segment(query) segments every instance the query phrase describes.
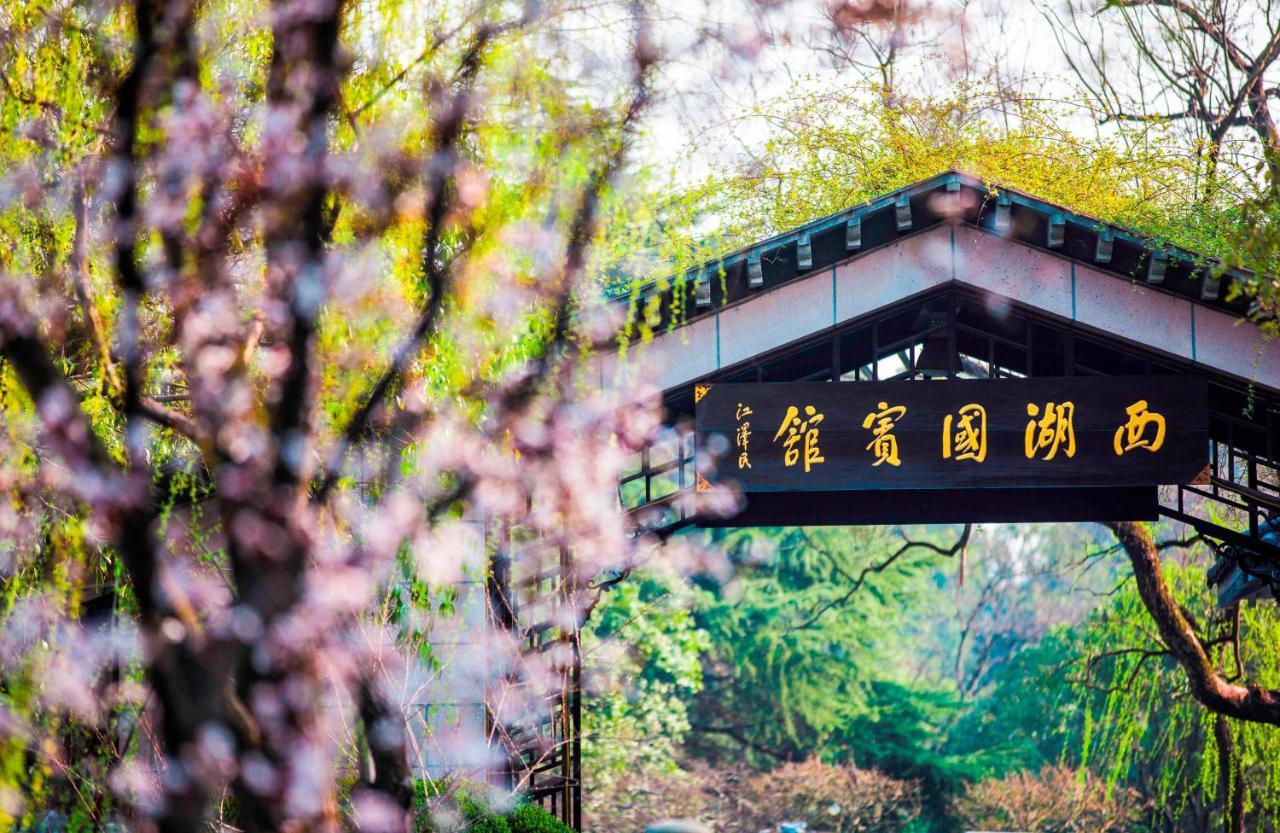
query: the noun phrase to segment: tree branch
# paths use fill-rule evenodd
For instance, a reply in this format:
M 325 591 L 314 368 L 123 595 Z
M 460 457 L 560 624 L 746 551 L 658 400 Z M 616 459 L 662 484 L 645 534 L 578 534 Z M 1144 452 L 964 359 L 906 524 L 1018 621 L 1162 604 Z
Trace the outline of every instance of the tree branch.
M 339 97 L 339 36 L 344 3 L 335 0 L 320 14 L 311 13 L 305 18 L 282 2 L 277 2 L 276 26 L 273 32 L 274 51 L 268 78 L 268 105 L 283 118 L 296 119 L 296 131 L 306 138 L 302 152 L 306 173 L 274 197 L 275 215 L 265 234 L 268 272 L 276 291 L 287 304 L 291 318 L 285 339 L 289 359 L 270 418 L 270 431 L 275 441 L 274 482 L 289 489 L 300 484 L 304 458 L 302 451 L 309 415 L 312 369 L 312 343 L 318 316 L 325 298 L 324 255 L 327 201 L 330 193 L 324 170 L 328 150 L 330 119 Z
M 720 734 L 730 738 L 742 746 L 755 751 L 782 762 L 792 762 L 796 759 L 795 752 L 780 751 L 763 745 L 744 734 L 743 730 L 753 728 L 749 726 L 714 726 L 699 724 L 690 724 L 690 730 L 712 734 Z
M 115 199 L 114 265 L 122 296 L 118 333 L 123 374 L 122 407 L 125 417 L 126 444 L 132 468 L 139 472 L 145 471 L 144 431 L 141 422 L 140 404 L 143 379 L 140 308 L 146 285 L 136 257 L 141 220 L 138 214 L 138 167 L 137 144 L 143 105 L 143 88 L 159 48 L 156 23 L 161 11 L 151 0 L 135 0 L 134 11 L 136 32 L 133 61 L 116 94 L 116 104 L 111 132 L 115 162 L 121 172 L 122 183 Z
M 870 564 L 861 570 L 845 593 L 838 598 L 817 606 L 801 622 L 790 627 L 789 632 L 806 629 L 816 624 L 823 615 L 832 608 L 846 604 L 866 582 L 870 575 L 882 573 L 911 551 L 915 549 L 923 549 L 947 557 L 953 557 L 967 547 L 972 531 L 972 524 L 966 524 L 961 534 L 955 543 L 949 547 L 944 548 L 927 541 L 915 541 L 908 539 L 893 553 L 883 561 Z
M 482 57 L 489 44 L 506 27 L 486 26 L 480 29 L 462 58 L 459 75 L 460 87 L 442 109 L 433 126 L 434 149 L 430 157 L 426 187 L 428 199 L 421 250 L 421 265 L 427 285 L 427 299 L 410 332 L 396 349 L 392 359 L 343 431 L 327 465 L 313 498 L 317 503 L 326 500 L 339 478 L 343 459 L 350 448 L 359 442 L 369 425 L 372 416 L 436 328 L 452 273 L 441 264 L 440 244 L 444 221 L 450 210 L 457 157 L 456 147 L 471 109 L 475 80 L 482 65 Z
M 1164 578 L 1157 548 L 1147 529 L 1138 522 L 1116 522 L 1106 524 L 1122 545 L 1132 564 L 1141 598 L 1155 622 L 1162 641 L 1185 671 L 1194 697 L 1210 711 L 1243 720 L 1280 726 L 1280 692 L 1257 685 L 1243 686 L 1228 682 L 1210 659 L 1205 648 L 1184 615 Z
M 358 694 L 358 709 L 373 767 L 372 777 L 365 782 L 367 786 L 386 795 L 402 808 L 410 809 L 413 799 L 413 779 L 407 763 L 404 733 L 404 717 L 399 708 L 391 703 L 376 690 L 377 681 L 367 676 L 361 682 Z
M 198 433 L 196 425 L 193 419 L 185 414 L 168 407 L 153 397 L 140 397 L 138 405 L 138 414 L 142 417 L 174 432 L 194 442 L 198 440 Z
M 1190 119 L 1221 126 L 1232 127 L 1244 127 L 1253 123 L 1249 118 L 1237 115 L 1229 117 L 1223 114 L 1204 112 L 1198 108 L 1190 108 L 1182 111 L 1149 115 L 1130 113 L 1118 110 L 1109 113 L 1099 120 L 1102 124 L 1113 121 L 1148 122 L 1157 120 L 1170 121 Z
M 1122 8 L 1130 8 L 1146 6 L 1157 6 L 1171 9 L 1189 20 L 1195 28 L 1222 46 L 1225 55 L 1237 69 L 1243 72 L 1249 72 L 1251 68 L 1250 63 L 1241 49 L 1227 36 L 1226 32 L 1211 21 L 1192 5 L 1182 0 L 1112 0 L 1112 5 Z

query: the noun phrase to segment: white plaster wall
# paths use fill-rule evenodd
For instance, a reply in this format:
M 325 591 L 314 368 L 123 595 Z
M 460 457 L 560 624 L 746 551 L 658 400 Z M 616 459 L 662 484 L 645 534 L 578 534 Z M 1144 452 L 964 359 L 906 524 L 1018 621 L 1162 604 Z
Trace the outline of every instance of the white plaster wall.
M 955 226 L 955 279 L 960 282 L 1065 318 L 1072 317 L 1072 292 L 1071 261 L 971 227 Z
M 673 330 L 656 336 L 649 342 L 632 346 L 626 363 L 631 367 L 620 370 L 616 364 L 605 364 L 603 378 L 604 385 L 629 383 L 628 373 L 635 373 L 665 390 L 714 372 L 719 366 L 717 352 L 718 344 L 716 315 L 709 315 Z
M 951 231 L 950 227 L 940 227 L 907 238 L 897 243 L 874 250 L 837 265 L 835 269 L 835 322 L 841 323 L 866 314 L 882 307 L 949 282 L 952 277 L 952 252 Z M 798 332 L 792 335 L 793 340 L 801 336 Z
M 1194 311 L 1196 362 L 1210 369 L 1218 369 L 1274 390 L 1280 390 L 1280 341 L 1265 342 L 1259 328 L 1245 321 L 1206 307 L 1196 307 Z
M 1146 284 L 1127 280 L 1083 266 L 1076 265 L 1076 319 L 1095 329 L 1186 360 L 1194 359 L 1192 324 L 1192 301 L 1159 290 Z
M 831 269 L 826 269 L 792 283 L 773 289 L 747 301 L 724 308 L 719 313 L 720 367 L 729 366 L 784 345 L 803 335 L 817 332 L 834 325 L 834 307 Z

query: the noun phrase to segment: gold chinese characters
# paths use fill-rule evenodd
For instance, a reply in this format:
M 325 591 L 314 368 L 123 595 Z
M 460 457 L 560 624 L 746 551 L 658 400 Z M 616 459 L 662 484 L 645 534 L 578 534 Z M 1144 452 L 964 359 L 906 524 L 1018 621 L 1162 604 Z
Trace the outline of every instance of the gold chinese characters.
M 949 414 L 944 418 L 943 431 L 943 459 L 970 460 L 981 463 L 987 458 L 987 416 L 985 408 L 978 404 L 966 404 L 961 407 L 956 415 Z
M 1165 418 L 1159 414 L 1148 411 L 1148 404 L 1146 400 L 1140 400 L 1125 408 L 1129 418 L 1126 423 L 1116 430 L 1114 437 L 1114 451 L 1117 456 L 1123 456 L 1126 452 L 1138 448 L 1144 448 L 1151 452 L 1157 452 L 1164 443 L 1166 428 Z M 1154 436 L 1149 435 L 1148 428 L 1154 429 Z
M 1074 403 L 1070 402 L 1055 403 L 1051 401 L 1045 404 L 1042 417 L 1040 407 L 1034 403 L 1030 403 L 1026 406 L 1027 414 L 1032 418 L 1026 426 L 1024 444 L 1025 456 L 1029 459 L 1033 459 L 1042 454 L 1045 461 L 1053 460 L 1060 449 L 1067 458 L 1074 457 L 1076 450 L 1074 426 Z
M 781 449 L 781 465 L 809 473 L 835 455 L 855 454 L 857 444 L 866 451 L 853 457 L 862 465 L 894 468 L 907 467 L 914 461 L 924 464 L 930 457 L 929 446 L 919 447 L 925 436 L 940 437 L 941 460 L 976 465 L 1012 457 L 1048 464 L 1076 458 L 1082 441 L 1092 457 L 1100 452 L 1109 456 L 1106 439 L 1096 443 L 1092 437 L 1111 438 L 1111 449 L 1118 458 L 1142 448 L 1152 454 L 1165 448 L 1169 433 L 1166 415 L 1153 411 L 1145 398 L 1125 407 L 1111 419 L 1087 422 L 1078 436 L 1076 401 L 1042 401 L 1025 403 L 1025 422 L 1011 414 L 989 413 L 987 406 L 973 401 L 932 416 L 927 407 L 880 401 L 857 424 L 867 433 L 860 438 L 843 414 L 832 413 L 822 404 L 788 404 L 771 442 Z M 737 401 L 732 432 L 733 458 L 739 471 L 758 467 L 760 449 L 752 445 L 754 412 L 751 405 Z M 929 443 L 935 456 L 940 446 Z
M 818 426 L 824 419 L 824 415 L 817 412 L 813 405 L 806 405 L 802 416 L 797 406 L 789 406 L 774 439 L 775 443 L 786 436 L 782 443 L 784 450 L 784 466 L 793 467 L 800 459 L 803 450 L 803 466 L 806 473 L 810 471 L 812 465 L 825 462 L 819 446 L 819 431 Z
M 886 462 L 895 467 L 901 465 L 897 438 L 892 432 L 897 422 L 907 414 L 906 406 L 889 406 L 887 402 L 879 402 L 877 406 L 879 410 L 868 413 L 862 424 L 864 429 L 872 430 L 873 439 L 866 447 L 876 458 L 871 465 L 878 466 Z
M 739 423 L 735 436 L 735 446 L 738 450 L 737 466 L 739 470 L 751 468 L 749 453 L 749 440 L 752 433 L 750 429 L 751 423 L 745 418 L 753 414 L 752 409 L 742 403 L 738 403 L 735 417 Z

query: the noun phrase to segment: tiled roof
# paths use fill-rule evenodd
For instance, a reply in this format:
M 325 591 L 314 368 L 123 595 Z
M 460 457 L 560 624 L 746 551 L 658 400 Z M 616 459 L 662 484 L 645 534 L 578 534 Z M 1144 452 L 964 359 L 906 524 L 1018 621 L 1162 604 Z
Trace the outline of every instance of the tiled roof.
M 958 170 L 951 170 L 729 253 L 660 286 L 652 282 L 616 299 L 620 302 L 643 301 L 647 307 L 659 295 L 660 319 L 668 326 L 684 324 L 722 307 L 831 266 L 859 253 L 870 251 L 922 230 L 950 222 L 971 225 L 1084 264 L 1125 281 L 1140 283 L 1243 318 L 1252 314 L 1249 300 L 1243 296 L 1229 300 L 1231 283 L 1243 274 L 1195 253 Z

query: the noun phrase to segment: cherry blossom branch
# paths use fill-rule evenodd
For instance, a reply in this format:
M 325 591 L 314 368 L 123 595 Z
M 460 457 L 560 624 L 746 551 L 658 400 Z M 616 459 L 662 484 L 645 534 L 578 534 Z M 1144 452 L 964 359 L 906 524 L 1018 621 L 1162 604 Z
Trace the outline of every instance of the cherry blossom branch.
M 119 339 L 123 374 L 122 407 L 126 421 L 126 443 L 132 467 L 139 472 L 145 472 L 145 435 L 141 424 L 140 404 L 143 381 L 144 362 L 141 350 L 140 306 L 146 287 L 137 259 L 141 220 L 138 214 L 138 167 L 137 144 L 143 105 L 144 86 L 159 50 L 156 22 L 162 11 L 150 0 L 136 0 L 133 10 L 136 30 L 132 64 L 116 92 L 113 122 L 111 129 L 113 162 L 122 181 L 115 199 L 114 267 L 123 298 L 119 321 Z M 135 531 L 130 533 L 131 538 L 139 537 Z
M 433 149 L 427 166 L 426 189 L 428 202 L 420 251 L 421 266 L 427 286 L 427 299 L 409 333 L 395 350 L 391 363 L 383 372 L 342 432 L 314 495 L 315 502 L 323 503 L 336 485 L 346 453 L 364 437 L 373 415 L 422 347 L 436 330 L 453 272 L 442 263 L 440 245 L 444 222 L 450 210 L 458 160 L 457 145 L 472 108 L 475 81 L 482 66 L 483 55 L 495 37 L 517 24 L 481 26 L 460 60 L 458 89 L 441 110 L 432 127 Z
M 284 2 L 275 2 L 274 51 L 268 82 L 268 106 L 283 120 L 295 108 L 299 109 L 296 127 L 304 136 L 300 183 L 290 183 L 287 192 L 275 194 L 266 241 L 268 272 L 289 307 L 290 321 L 286 340 L 289 359 L 270 418 L 270 430 L 276 442 L 274 481 L 289 488 L 301 482 L 301 446 L 306 433 L 312 374 L 312 342 L 318 316 L 325 297 L 324 251 L 328 189 L 323 171 L 329 143 L 329 121 L 338 101 L 339 36 L 343 6 L 339 0 L 330 0 L 318 9 L 303 9 Z

